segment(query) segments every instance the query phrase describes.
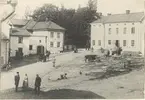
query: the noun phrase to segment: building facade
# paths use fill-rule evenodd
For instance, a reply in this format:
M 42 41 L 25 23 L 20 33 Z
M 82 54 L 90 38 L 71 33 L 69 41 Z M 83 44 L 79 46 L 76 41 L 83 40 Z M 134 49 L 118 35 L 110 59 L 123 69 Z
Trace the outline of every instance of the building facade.
M 4 1 L 6 2 L 1 1 L 3 2 L 0 4 L 1 11 L 0 9 L 0 61 L 1 59 L 0 64 L 1 62 L 0 66 L 4 66 L 8 64 L 9 54 L 9 30 L 10 28 L 9 23 L 12 18 L 13 16 L 14 18 L 15 12 L 15 7 L 11 6 L 13 5 L 7 4 L 6 0 Z
M 121 47 L 122 47 L 123 51 L 129 51 L 142 52 L 140 53 L 144 54 L 144 31 L 145 33 L 144 26 L 144 13 L 142 12 L 134 13 L 130 13 L 130 12 L 128 9 L 125 14 L 118 14 L 112 15 L 108 14 L 108 16 L 103 16 L 99 19 L 98 20 L 91 23 L 91 47 L 93 47 L 95 49 L 100 49 L 101 47 L 103 48 L 110 49 L 114 46 L 117 45 Z
M 11 21 L 12 29 L 13 31 L 10 36 L 10 40 L 11 56 L 12 57 L 16 55 L 16 50 L 23 52 L 24 57 L 25 55 L 34 54 L 45 53 L 46 51 L 50 51 L 52 53 L 57 53 L 63 50 L 64 38 L 65 29 L 63 28 L 51 21 L 45 22 L 37 22 L 30 20 L 21 20 L 15 19 Z

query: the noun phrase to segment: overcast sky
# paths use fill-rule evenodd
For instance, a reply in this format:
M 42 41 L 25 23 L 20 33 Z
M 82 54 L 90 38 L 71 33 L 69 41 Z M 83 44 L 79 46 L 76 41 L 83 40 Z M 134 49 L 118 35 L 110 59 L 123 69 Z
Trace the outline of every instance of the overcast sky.
M 124 13 L 126 9 L 127 10 L 131 10 L 131 12 L 136 12 L 143 11 L 144 2 L 143 1 L 145 0 L 98 0 L 98 11 L 104 13 L 102 14 L 111 13 Z M 23 16 L 25 12 L 27 6 L 30 10 L 34 10 L 35 8 L 40 6 L 44 4 L 45 3 L 51 3 L 55 5 L 60 6 L 62 3 L 65 7 L 70 8 L 77 8 L 80 3 L 81 7 L 86 6 L 88 0 L 18 0 L 18 3 L 16 12 L 18 16 Z

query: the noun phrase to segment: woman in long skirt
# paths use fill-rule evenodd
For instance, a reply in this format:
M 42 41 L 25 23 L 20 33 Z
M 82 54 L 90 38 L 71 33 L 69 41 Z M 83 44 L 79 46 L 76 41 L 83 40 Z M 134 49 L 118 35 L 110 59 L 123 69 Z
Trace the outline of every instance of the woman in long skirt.
M 26 73 L 23 81 L 23 90 L 29 89 L 28 88 L 28 77 Z

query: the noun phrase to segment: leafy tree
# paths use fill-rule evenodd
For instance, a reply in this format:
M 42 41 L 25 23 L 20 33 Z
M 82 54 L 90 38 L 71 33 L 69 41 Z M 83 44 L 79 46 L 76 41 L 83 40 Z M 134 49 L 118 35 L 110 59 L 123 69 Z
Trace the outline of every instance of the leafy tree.
M 62 4 L 60 8 L 54 5 L 50 4 L 45 4 L 41 7 L 36 9 L 33 13 L 32 18 L 37 21 L 46 21 L 46 19 L 50 20 L 65 28 L 66 30 L 65 39 L 64 43 L 67 44 L 73 44 L 79 47 L 85 47 L 87 43 L 88 47 L 89 46 L 90 36 L 90 23 L 97 19 L 96 18 L 95 16 L 97 16 L 98 19 L 99 17 L 96 11 L 96 5 L 93 0 L 89 0 L 88 3 L 89 4 L 85 7 L 83 7 L 79 6 L 77 10 L 73 9 L 69 9 L 65 8 Z

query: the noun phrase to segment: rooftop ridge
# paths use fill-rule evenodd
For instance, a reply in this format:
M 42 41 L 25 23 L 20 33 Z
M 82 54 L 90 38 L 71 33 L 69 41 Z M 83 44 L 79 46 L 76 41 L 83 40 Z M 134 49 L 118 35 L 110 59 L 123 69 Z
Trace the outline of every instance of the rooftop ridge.
M 127 15 L 140 13 L 145 13 L 143 11 L 141 12 L 133 12 L 128 14 L 124 13 L 113 14 L 109 15 L 110 16 L 121 15 Z M 105 15 L 104 17 L 108 16 L 108 15 Z

